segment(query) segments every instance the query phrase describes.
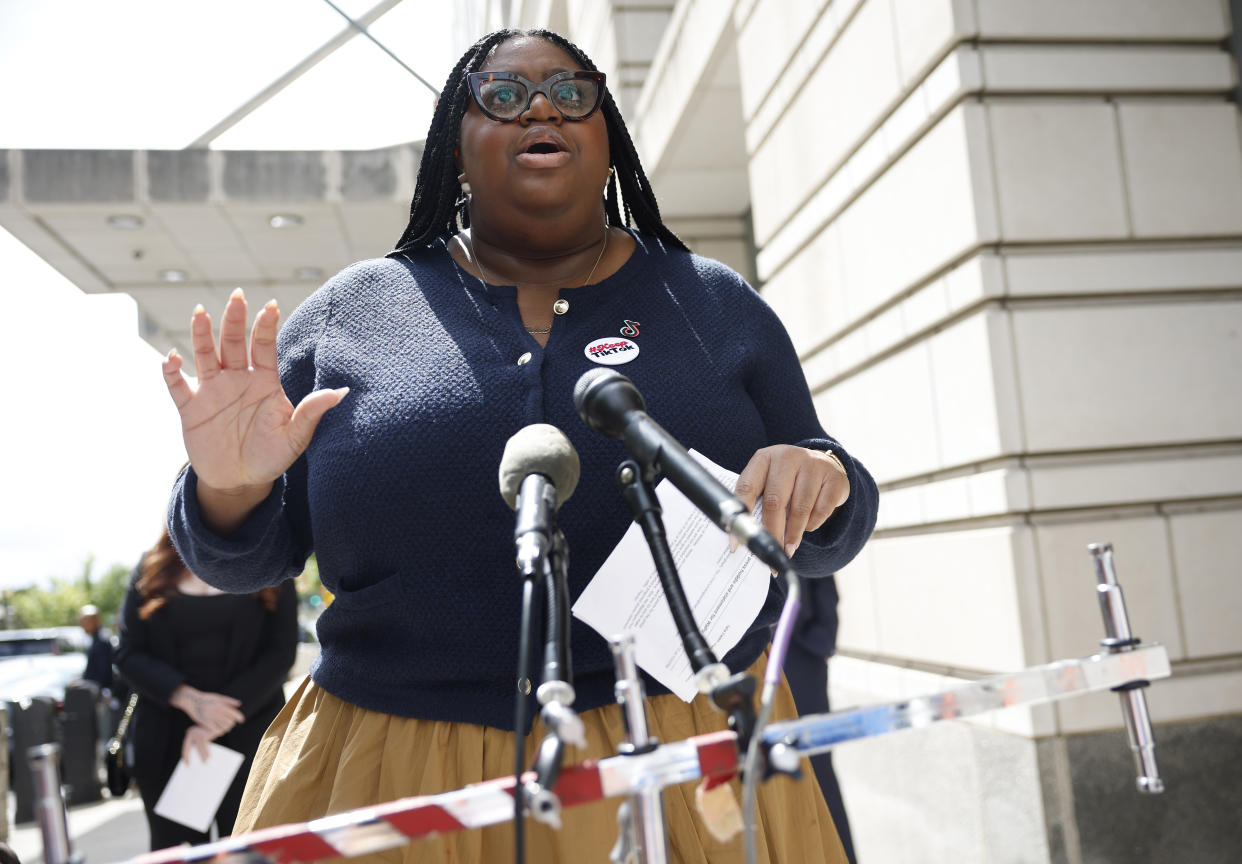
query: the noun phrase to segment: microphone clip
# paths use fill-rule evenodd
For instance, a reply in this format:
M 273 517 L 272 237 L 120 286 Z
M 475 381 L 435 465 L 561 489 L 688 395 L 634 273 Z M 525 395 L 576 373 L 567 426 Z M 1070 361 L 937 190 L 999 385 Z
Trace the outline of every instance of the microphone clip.
M 711 690 L 710 697 L 714 706 L 728 715 L 728 726 L 737 736 L 739 753 L 746 753 L 757 721 L 754 703 L 756 684 L 754 677 L 744 672 L 733 675 L 717 684 Z

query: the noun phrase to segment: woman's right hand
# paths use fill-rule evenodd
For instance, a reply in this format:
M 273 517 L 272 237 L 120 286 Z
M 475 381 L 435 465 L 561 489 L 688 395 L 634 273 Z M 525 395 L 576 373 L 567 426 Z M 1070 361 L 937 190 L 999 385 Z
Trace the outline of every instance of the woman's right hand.
M 295 408 L 284 392 L 278 375 L 276 341 L 279 313 L 275 299 L 266 304 L 255 318 L 247 352 L 246 329 L 247 305 L 240 287 L 230 297 L 223 314 L 218 351 L 214 341 L 210 317 L 200 304 L 194 311 L 191 326 L 192 342 L 198 386 L 193 390 L 182 373 L 182 357 L 173 349 L 163 363 L 163 374 L 171 396 L 179 411 L 187 454 L 197 474 L 201 501 L 206 495 L 225 500 L 232 498 L 253 507 L 265 497 L 273 484 L 305 450 L 321 417 L 344 398 L 349 389 L 313 391 Z
M 210 756 L 209 744 L 214 738 L 209 731 L 199 725 L 193 725 L 187 730 L 183 740 L 181 751 L 182 761 L 188 765 L 190 761 L 189 756 L 191 752 L 196 750 L 199 754 L 202 761 L 206 762 Z
M 187 714 L 194 723 L 207 731 L 213 739 L 226 733 L 239 723 L 243 722 L 245 717 L 240 708 L 241 703 L 238 699 L 218 693 L 201 691 L 187 684 L 181 684 L 174 690 L 169 699 L 169 704 Z

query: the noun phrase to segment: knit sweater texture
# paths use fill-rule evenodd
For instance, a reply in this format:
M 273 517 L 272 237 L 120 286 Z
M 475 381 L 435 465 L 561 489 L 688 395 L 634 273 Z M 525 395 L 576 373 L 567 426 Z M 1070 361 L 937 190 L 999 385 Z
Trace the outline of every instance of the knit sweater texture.
M 298 574 L 314 550 L 322 582 L 336 597 L 317 622 L 321 653 L 310 674 L 327 691 L 361 707 L 402 716 L 513 728 L 522 585 L 513 560 L 513 515 L 498 493 L 498 464 L 507 438 L 529 423 L 550 423 L 565 432 L 582 459 L 581 484 L 558 514 L 570 551 L 570 595 L 576 599 L 632 522 L 614 479 L 625 445 L 586 428 L 572 404 L 574 383 L 595 364 L 585 349 L 598 340 L 630 343 L 629 361 L 615 368 L 635 382 L 650 415 L 684 445 L 739 473 L 759 448 L 780 442 L 833 451 L 847 468 L 852 494 L 821 528 L 806 535 L 793 561 L 803 576 L 830 575 L 854 558 L 874 527 L 878 495 L 871 476 L 820 425 L 794 349 L 778 317 L 741 277 L 721 263 L 664 246 L 636 232 L 637 249 L 616 273 L 593 285 L 560 291 L 570 308 L 557 316 L 545 348 L 524 331 L 513 286 L 486 285 L 456 266 L 443 243 L 420 252 L 361 262 L 342 271 L 300 305 L 279 333 L 281 382 L 294 405 L 313 389 L 350 387 L 349 396 L 325 415 L 308 449 L 239 530 L 224 539 L 204 527 L 192 467 L 177 480 L 169 507 L 170 532 L 187 565 L 204 580 L 225 590 L 248 593 Z M 613 702 L 612 659 L 605 639 L 575 619 L 571 641 L 577 711 Z M 783 599 L 783 586 L 774 579 L 766 605 L 725 661 L 734 671 L 744 669 L 764 651 Z M 648 678 L 649 693 L 668 692 Z

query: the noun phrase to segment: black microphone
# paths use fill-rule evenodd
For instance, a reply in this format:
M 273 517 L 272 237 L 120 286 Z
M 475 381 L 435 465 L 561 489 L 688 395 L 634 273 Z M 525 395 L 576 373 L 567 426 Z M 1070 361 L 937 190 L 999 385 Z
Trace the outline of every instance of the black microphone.
M 786 572 L 791 565 L 781 545 L 751 514 L 744 504 L 695 460 L 677 440 L 647 415 L 644 399 L 629 378 L 611 369 L 597 368 L 584 373 L 576 383 L 573 398 L 576 409 L 588 426 L 610 437 L 622 439 L 631 455 L 644 467 L 666 476 L 701 512 L 751 550 L 761 561 L 779 572 Z
M 518 566 L 524 577 L 535 576 L 538 564 L 546 555 L 552 544 L 556 511 L 575 491 L 580 475 L 580 461 L 576 450 L 566 436 L 554 426 L 547 424 L 532 424 L 521 429 L 506 442 L 499 468 L 499 483 L 501 495 L 509 506 L 517 512 L 514 535 Z

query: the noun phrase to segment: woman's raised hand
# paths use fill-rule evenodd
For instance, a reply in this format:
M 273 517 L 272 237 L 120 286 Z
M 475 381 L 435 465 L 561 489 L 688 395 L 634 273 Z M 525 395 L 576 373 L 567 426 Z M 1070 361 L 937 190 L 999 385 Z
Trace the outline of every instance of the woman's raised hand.
M 214 341 L 210 317 L 200 304 L 194 311 L 191 326 L 192 342 L 198 386 L 193 390 L 182 373 L 182 357 L 173 349 L 163 363 L 163 374 L 171 396 L 179 411 L 187 453 L 198 477 L 201 501 L 206 486 L 209 494 L 244 499 L 252 506 L 264 498 L 273 484 L 305 450 L 321 417 L 344 398 L 348 388 L 310 392 L 295 408 L 285 394 L 278 376 L 276 342 L 279 313 L 275 299 L 267 303 L 255 318 L 247 349 L 246 329 L 247 305 L 240 287 L 230 297 L 223 313 L 218 349 Z
M 848 499 L 850 491 L 849 478 L 840 462 L 828 453 L 790 445 L 774 445 L 757 451 L 739 476 L 734 491 L 749 509 L 753 507 L 761 494 L 763 498 L 762 518 L 765 529 L 781 542 L 787 554 L 792 556 L 805 532 L 819 528 L 837 508 Z

